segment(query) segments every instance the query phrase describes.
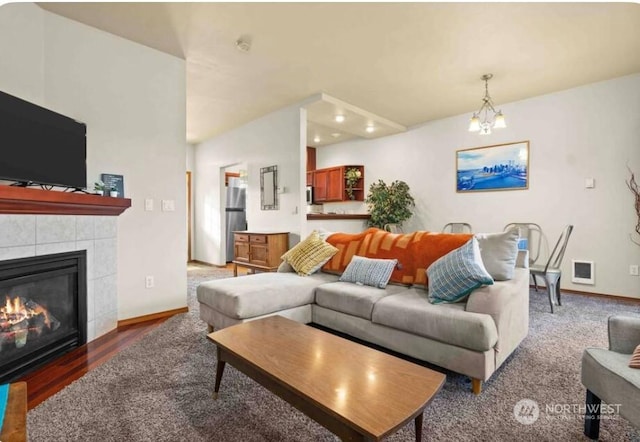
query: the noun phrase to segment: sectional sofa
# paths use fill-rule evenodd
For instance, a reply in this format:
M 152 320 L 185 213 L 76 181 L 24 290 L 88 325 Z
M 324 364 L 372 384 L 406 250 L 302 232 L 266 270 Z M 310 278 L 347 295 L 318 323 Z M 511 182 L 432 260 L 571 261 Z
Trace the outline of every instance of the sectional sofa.
M 515 263 L 510 279 L 495 282 L 474 290 L 463 302 L 435 304 L 428 301 L 425 267 L 469 239 L 470 235 L 436 234 L 417 232 L 407 235 L 395 235 L 375 229 L 370 229 L 360 234 L 342 234 L 329 236 L 326 241 L 334 244 L 340 251 L 321 270 L 308 276 L 300 276 L 284 262 L 277 273 L 263 273 L 202 283 L 197 289 L 197 298 L 200 304 L 200 316 L 209 326 L 209 331 L 276 314 L 304 323 L 314 323 L 468 376 L 472 379 L 473 392 L 479 395 L 482 385 L 500 366 L 527 335 L 529 320 L 529 276 L 526 251 L 514 251 Z M 385 289 L 339 281 L 339 276 L 354 254 L 361 256 L 401 256 L 398 270 Z

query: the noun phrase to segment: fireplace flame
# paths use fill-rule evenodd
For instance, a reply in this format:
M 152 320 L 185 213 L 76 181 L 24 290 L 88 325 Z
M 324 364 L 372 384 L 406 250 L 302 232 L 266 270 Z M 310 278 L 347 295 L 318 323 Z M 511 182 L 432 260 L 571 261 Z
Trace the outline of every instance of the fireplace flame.
M 50 328 L 51 324 L 50 318 L 47 310 L 38 304 L 36 304 L 31 308 L 24 305 L 19 295 L 12 299 L 10 296 L 6 296 L 5 304 L 4 308 L 0 308 L 0 319 L 5 320 L 9 325 L 18 324 L 24 320 L 38 315 L 42 315 L 44 324 Z

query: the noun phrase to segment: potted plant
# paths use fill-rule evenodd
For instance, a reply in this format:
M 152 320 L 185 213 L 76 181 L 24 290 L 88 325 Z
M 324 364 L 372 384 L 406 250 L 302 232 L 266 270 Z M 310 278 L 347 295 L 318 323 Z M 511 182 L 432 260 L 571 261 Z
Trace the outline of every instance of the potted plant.
M 362 176 L 360 169 L 355 167 L 353 168 L 347 168 L 345 171 L 346 187 L 346 191 L 348 196 L 350 200 L 355 200 L 355 195 L 353 189 L 357 186 L 358 181 Z
M 114 186 L 112 186 L 109 190 L 109 196 L 112 197 L 118 197 L 118 192 L 116 187 Z
M 383 229 L 386 224 L 396 224 L 399 226 L 412 216 L 412 208 L 415 207 L 415 202 L 410 193 L 410 188 L 406 182 L 396 180 L 388 186 L 383 180 L 371 184 L 369 190 L 366 200 L 370 212 L 369 226 L 377 227 Z
M 105 186 L 104 182 L 100 181 L 96 181 L 94 184 L 94 192 L 98 195 L 103 196 L 105 191 Z

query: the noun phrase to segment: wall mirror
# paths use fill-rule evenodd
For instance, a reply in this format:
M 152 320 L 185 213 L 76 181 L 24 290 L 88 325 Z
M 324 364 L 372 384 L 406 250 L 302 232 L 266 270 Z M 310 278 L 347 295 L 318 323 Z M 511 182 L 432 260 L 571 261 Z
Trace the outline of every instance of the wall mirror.
M 279 208 L 278 204 L 277 181 L 277 166 L 269 166 L 271 167 L 260 168 L 260 175 L 261 197 L 261 210 L 278 210 Z

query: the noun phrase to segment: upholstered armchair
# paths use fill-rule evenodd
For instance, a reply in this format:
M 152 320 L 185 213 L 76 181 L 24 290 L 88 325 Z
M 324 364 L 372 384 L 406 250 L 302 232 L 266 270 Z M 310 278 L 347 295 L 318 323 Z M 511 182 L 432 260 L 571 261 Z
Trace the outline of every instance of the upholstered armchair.
M 629 363 L 631 356 L 636 346 L 640 345 L 640 317 L 622 316 L 616 315 L 609 318 L 608 323 L 609 349 L 589 348 L 584 351 L 582 359 L 581 377 L 583 385 L 587 388 L 586 397 L 586 408 L 584 434 L 591 439 L 597 439 L 599 434 L 600 414 L 600 408 L 601 400 L 610 405 L 619 405 L 619 414 L 636 427 L 640 427 L 640 369 L 629 368 Z

